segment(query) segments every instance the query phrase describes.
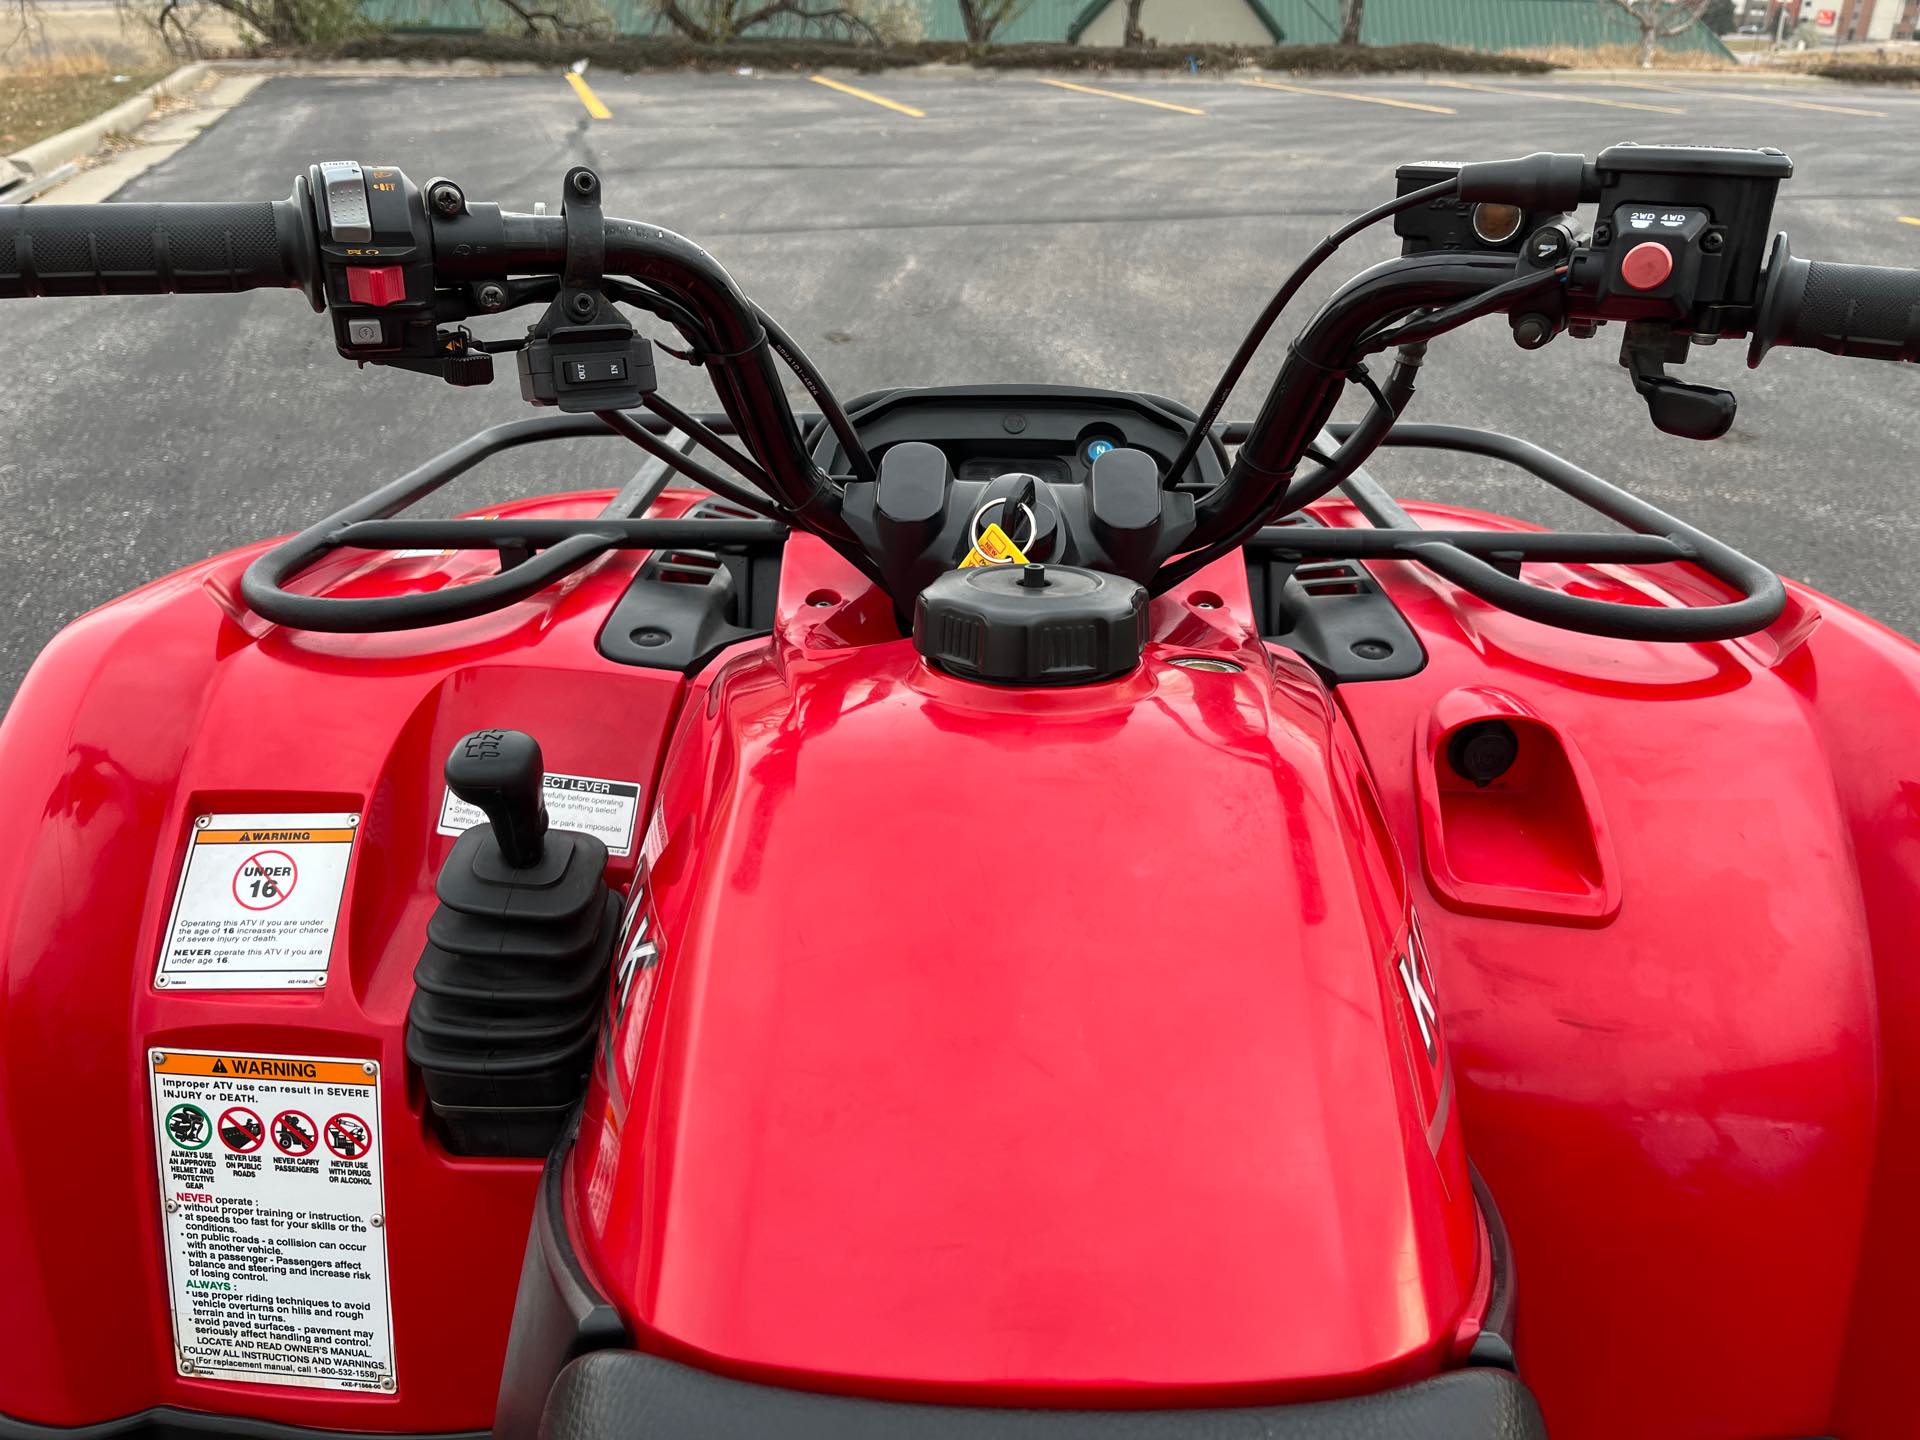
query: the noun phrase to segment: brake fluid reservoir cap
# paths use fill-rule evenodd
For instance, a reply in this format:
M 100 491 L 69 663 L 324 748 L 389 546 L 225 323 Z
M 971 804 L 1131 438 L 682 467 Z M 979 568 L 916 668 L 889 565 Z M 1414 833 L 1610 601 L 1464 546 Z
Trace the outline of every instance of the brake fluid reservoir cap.
M 1138 666 L 1146 636 L 1148 595 L 1139 583 L 1112 574 L 1063 565 L 978 565 L 947 572 L 928 585 L 915 602 L 914 639 L 920 654 L 933 666 L 961 678 L 1006 685 L 1061 685 L 1090 683 L 1124 676 Z

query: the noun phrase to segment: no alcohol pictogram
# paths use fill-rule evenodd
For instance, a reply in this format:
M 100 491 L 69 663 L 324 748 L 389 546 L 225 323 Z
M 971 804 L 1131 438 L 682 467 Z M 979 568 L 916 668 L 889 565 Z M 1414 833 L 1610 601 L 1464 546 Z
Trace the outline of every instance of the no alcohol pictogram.
M 236 869 L 232 884 L 233 897 L 244 908 L 257 912 L 276 908 L 291 896 L 298 880 L 298 870 L 292 856 L 282 849 L 268 849 L 252 852 Z
M 261 1147 L 265 1134 L 265 1128 L 258 1114 L 246 1106 L 235 1106 L 222 1111 L 218 1125 L 218 1132 L 223 1144 L 232 1152 L 249 1155 Z
M 271 1131 L 274 1145 L 285 1154 L 297 1157 L 309 1154 L 319 1141 L 315 1122 L 303 1112 L 296 1110 L 285 1110 L 276 1115 Z
M 364 1158 L 370 1148 L 371 1132 L 367 1123 L 358 1116 L 350 1113 L 341 1113 L 331 1117 L 326 1124 L 324 1137 L 329 1150 L 340 1159 L 355 1160 Z

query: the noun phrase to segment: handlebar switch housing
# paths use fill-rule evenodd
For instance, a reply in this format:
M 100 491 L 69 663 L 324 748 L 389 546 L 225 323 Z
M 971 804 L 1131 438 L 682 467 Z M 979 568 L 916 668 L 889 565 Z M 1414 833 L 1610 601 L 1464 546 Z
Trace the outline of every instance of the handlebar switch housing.
M 386 363 L 411 360 L 438 361 L 443 349 L 435 327 L 435 278 L 431 227 L 418 188 L 395 166 L 332 160 L 309 167 L 308 182 L 314 205 L 323 288 L 339 353 L 348 359 Z
M 1569 297 L 1573 313 L 1597 320 L 1665 320 L 1684 332 L 1718 336 L 1744 333 L 1751 325 L 1774 200 L 1780 182 L 1792 175 L 1792 162 L 1781 150 L 1669 145 L 1620 144 L 1603 151 L 1594 165 L 1599 187 L 1598 214 L 1590 246 L 1575 258 L 1569 277 Z M 1651 244 L 1670 252 L 1666 257 L 1645 248 Z

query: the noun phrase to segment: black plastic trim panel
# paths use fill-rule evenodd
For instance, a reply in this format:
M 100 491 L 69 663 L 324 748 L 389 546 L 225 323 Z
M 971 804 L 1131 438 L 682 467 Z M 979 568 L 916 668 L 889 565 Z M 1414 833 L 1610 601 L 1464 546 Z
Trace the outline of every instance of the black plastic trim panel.
M 550 1388 L 567 1364 L 590 1352 L 632 1343 L 625 1324 L 609 1300 L 598 1290 L 570 1243 L 565 1218 L 565 1171 L 578 1123 L 578 1115 L 546 1162 L 535 1207 L 496 1408 L 492 1440 L 536 1440 Z
M 1254 543 L 1244 550 L 1254 614 L 1261 638 L 1299 653 L 1331 684 L 1407 678 L 1425 667 L 1427 656 L 1414 631 L 1362 562 L 1347 558 L 1297 560 L 1284 558 Z M 1270 536 L 1278 528 L 1322 528 L 1318 520 L 1300 511 L 1262 533 Z
M 732 553 L 677 549 L 653 551 L 609 616 L 599 636 L 599 651 L 612 661 L 645 668 L 693 674 L 718 652 L 737 641 L 772 633 L 782 554 L 779 550 Z M 689 520 L 753 518 L 750 513 L 724 499 L 710 496 L 697 502 L 682 518 Z
M 810 1440 L 1544 1440 L 1547 1434 L 1537 1403 L 1512 1373 L 1487 1367 L 1455 1371 L 1415 1385 L 1346 1399 L 1290 1405 L 1178 1410 L 1083 1411 L 988 1408 L 881 1401 L 793 1390 L 726 1378 L 633 1350 L 607 1350 L 574 1361 L 558 1378 L 541 1429 L 542 1440 Z
M 107 1421 L 71 1427 L 41 1425 L 0 1414 L 0 1440 L 197 1440 L 203 1436 L 210 1440 L 369 1440 L 366 1432 L 329 1430 L 277 1423 L 240 1416 L 192 1411 L 164 1405 Z M 394 1440 L 489 1440 L 486 1430 L 430 1433 L 393 1433 Z
M 1091 470 L 1085 446 L 1100 439 L 1146 451 L 1163 470 L 1181 450 L 1198 415 L 1182 403 L 1157 395 L 1058 385 L 901 387 L 869 392 L 847 403 L 846 409 L 865 449 L 876 458 L 893 444 L 909 440 L 931 443 L 945 452 L 958 475 L 974 457 L 1003 462 L 1007 470 L 1032 469 L 1059 483 L 1086 483 Z M 1224 451 L 1217 441 L 1202 446 L 1180 487 L 1209 490 L 1225 479 Z M 808 437 L 815 461 L 833 475 L 845 472 L 847 461 L 836 438 L 821 424 Z
M 1490 1252 L 1491 1289 L 1481 1331 L 1469 1352 L 1470 1363 L 1512 1370 L 1518 1369 L 1514 1349 L 1516 1280 L 1513 1253 L 1509 1235 L 1490 1188 L 1470 1159 L 1468 1165 L 1471 1186 L 1488 1231 Z

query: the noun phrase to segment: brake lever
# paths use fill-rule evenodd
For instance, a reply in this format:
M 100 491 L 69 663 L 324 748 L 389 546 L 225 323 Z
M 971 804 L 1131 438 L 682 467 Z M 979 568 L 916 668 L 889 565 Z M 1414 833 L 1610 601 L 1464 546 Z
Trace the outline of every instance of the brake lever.
M 1737 413 L 1737 397 L 1729 390 L 1680 381 L 1665 374 L 1665 363 L 1684 361 L 1689 343 L 1684 335 L 1675 334 L 1670 324 L 1635 320 L 1625 325 L 1620 362 L 1629 372 L 1634 388 L 1645 399 L 1652 424 L 1664 433 L 1695 440 L 1716 440 L 1728 432 Z

